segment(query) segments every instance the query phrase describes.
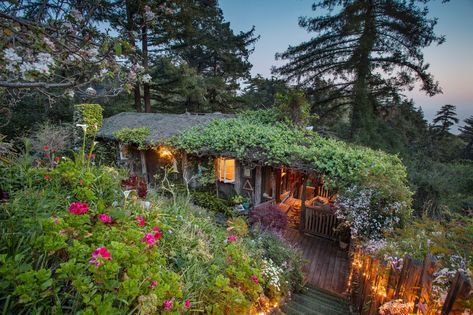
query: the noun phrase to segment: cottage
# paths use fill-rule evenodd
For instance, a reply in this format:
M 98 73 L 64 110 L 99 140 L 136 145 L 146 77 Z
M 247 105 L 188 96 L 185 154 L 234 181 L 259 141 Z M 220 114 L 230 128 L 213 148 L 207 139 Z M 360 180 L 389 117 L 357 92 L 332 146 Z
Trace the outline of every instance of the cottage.
M 198 114 L 132 113 L 126 112 L 104 119 L 103 126 L 98 134 L 98 138 L 115 141 L 119 147 L 118 161 L 128 166 L 134 174 L 140 176 L 152 185 L 156 183 L 156 176 L 163 167 L 169 166 L 178 171 L 182 180 L 187 182 L 192 188 L 198 186 L 202 178 L 210 176 L 210 181 L 215 181 L 218 193 L 228 197 L 235 195 L 245 196 L 252 201 L 253 207 L 267 202 L 279 204 L 280 208 L 287 212 L 292 226 L 306 230 L 314 234 L 330 238 L 336 238 L 335 228 L 338 224 L 337 218 L 330 207 L 336 197 L 336 191 L 327 189 L 324 185 L 324 178 L 319 172 L 309 172 L 300 165 L 283 165 L 279 163 L 269 163 L 265 157 L 254 153 L 241 156 L 225 150 L 220 151 L 208 148 L 197 152 L 188 152 L 169 144 L 169 140 L 194 127 L 203 128 L 212 121 L 232 119 L 234 115 L 218 113 Z M 125 144 L 116 134 L 121 130 L 131 133 L 138 128 L 145 128 L 149 130 L 141 145 L 127 140 Z M 220 136 L 226 137 L 223 129 Z M 223 140 L 234 141 L 230 138 Z

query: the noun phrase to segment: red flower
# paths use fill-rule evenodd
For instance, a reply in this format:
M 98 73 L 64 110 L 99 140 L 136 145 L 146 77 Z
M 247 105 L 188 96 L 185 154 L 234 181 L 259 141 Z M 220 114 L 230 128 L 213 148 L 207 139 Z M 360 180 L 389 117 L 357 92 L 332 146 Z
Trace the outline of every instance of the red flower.
M 49 151 L 50 150 L 49 146 L 45 145 L 44 147 L 43 145 L 43 150 L 45 151 Z
M 259 282 L 258 277 L 255 275 L 253 275 L 252 274 L 251 279 L 255 284 L 258 284 Z
M 160 229 L 159 227 L 155 227 L 151 229 L 155 232 L 154 234 L 154 238 L 156 241 L 160 239 L 162 235 L 161 234 Z
M 150 248 L 154 245 L 156 240 L 155 239 L 153 234 L 148 233 L 147 232 L 142 240 L 142 242 L 143 242 L 147 243 Z
M 78 215 L 85 213 L 87 213 L 89 209 L 87 204 L 78 202 L 72 202 L 69 208 L 69 212 L 73 214 Z
M 108 224 L 112 223 L 112 218 L 106 214 L 100 214 L 98 217 L 99 220 L 104 223 Z
M 145 221 L 143 216 L 137 216 L 136 219 L 139 226 L 143 226 L 145 225 Z
M 227 242 L 237 241 L 237 237 L 235 235 L 231 235 L 227 237 Z
M 44 180 L 47 180 L 45 181 L 49 180 L 49 176 L 48 175 L 45 175 L 43 176 Z
M 58 162 L 62 159 L 58 156 L 53 159 L 57 162 Z
M 163 304 L 164 310 L 172 310 L 173 306 L 173 301 L 171 300 L 165 300 Z
M 186 309 L 189 309 L 191 305 L 191 303 L 189 299 L 186 299 L 184 305 Z
M 150 286 L 149 284 L 149 288 L 154 289 L 157 285 L 158 284 L 156 280 L 152 280 Z
M 94 258 L 89 261 L 89 263 L 95 263 L 95 267 L 97 268 L 102 264 L 103 264 L 102 260 L 112 260 L 111 254 L 108 252 L 107 248 L 97 248 L 92 254 L 92 258 Z

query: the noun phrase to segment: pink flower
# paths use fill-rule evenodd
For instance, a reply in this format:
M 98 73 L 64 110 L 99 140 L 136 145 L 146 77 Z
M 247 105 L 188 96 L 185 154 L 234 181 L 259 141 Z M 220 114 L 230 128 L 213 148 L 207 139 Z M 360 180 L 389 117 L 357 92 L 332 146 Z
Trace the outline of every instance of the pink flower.
M 161 238 L 161 234 L 160 229 L 159 227 L 155 227 L 151 229 L 155 232 L 154 234 L 154 238 L 156 241 L 160 239 Z
M 45 145 L 44 147 L 43 145 L 43 150 L 45 151 L 49 151 L 50 150 L 49 146 Z
M 149 288 L 154 289 L 158 284 L 159 283 L 155 280 L 152 280 L 150 286 L 149 284 Z
M 252 275 L 251 278 L 251 279 L 255 284 L 259 284 L 259 281 L 257 276 L 256 275 Z
M 137 216 L 136 219 L 138 223 L 139 226 L 143 226 L 145 225 L 145 221 L 143 216 Z
M 107 248 L 97 248 L 92 254 L 92 258 L 94 258 L 89 261 L 89 263 L 95 263 L 95 268 L 97 268 L 102 264 L 103 264 L 102 260 L 112 260 L 111 254 L 108 252 Z
M 45 175 L 43 176 L 44 180 L 47 180 L 45 181 L 49 180 L 49 176 L 48 175 Z
M 237 237 L 235 235 L 231 235 L 227 237 L 227 240 L 228 242 L 237 241 Z
M 62 159 L 58 156 L 53 159 L 57 162 L 58 162 Z
M 150 247 L 151 247 L 155 244 L 155 240 L 154 235 L 150 233 L 146 233 L 143 239 L 142 238 L 142 242 L 146 242 L 149 246 Z
M 189 299 L 186 299 L 184 305 L 186 309 L 189 309 L 191 305 L 191 303 Z
M 171 300 L 165 300 L 163 304 L 164 310 L 169 311 L 167 310 L 172 310 L 173 306 L 173 301 Z
M 112 218 L 106 214 L 100 214 L 98 217 L 99 220 L 104 223 L 108 224 L 112 223 Z
M 69 212 L 73 214 L 78 215 L 85 213 L 87 213 L 89 209 L 87 204 L 78 202 L 72 202 L 69 208 Z

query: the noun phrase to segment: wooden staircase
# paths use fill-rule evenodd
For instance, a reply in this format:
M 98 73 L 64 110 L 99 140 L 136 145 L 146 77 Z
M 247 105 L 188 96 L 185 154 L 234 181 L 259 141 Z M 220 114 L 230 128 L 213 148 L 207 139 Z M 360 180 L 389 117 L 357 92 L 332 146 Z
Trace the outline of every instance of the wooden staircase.
M 284 305 L 282 307 L 279 314 L 296 315 L 306 315 L 310 314 L 319 315 L 346 315 L 350 314 L 347 301 L 344 297 L 333 294 L 325 290 L 313 287 L 306 286 L 302 292 L 293 295 L 291 299 Z

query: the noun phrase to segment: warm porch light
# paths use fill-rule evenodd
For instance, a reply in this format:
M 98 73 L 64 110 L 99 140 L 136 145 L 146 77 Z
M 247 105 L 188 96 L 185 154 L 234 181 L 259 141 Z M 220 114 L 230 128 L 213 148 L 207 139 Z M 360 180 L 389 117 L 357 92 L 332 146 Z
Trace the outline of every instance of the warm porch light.
M 165 147 L 160 147 L 158 151 L 158 153 L 160 157 L 165 159 L 169 159 L 173 157 L 173 155 L 169 148 Z

